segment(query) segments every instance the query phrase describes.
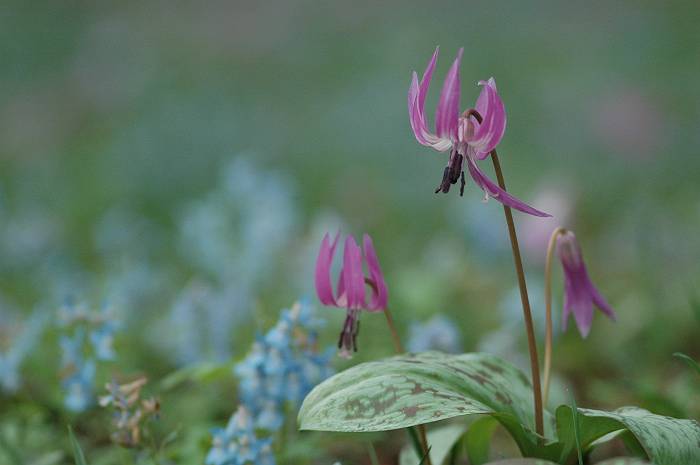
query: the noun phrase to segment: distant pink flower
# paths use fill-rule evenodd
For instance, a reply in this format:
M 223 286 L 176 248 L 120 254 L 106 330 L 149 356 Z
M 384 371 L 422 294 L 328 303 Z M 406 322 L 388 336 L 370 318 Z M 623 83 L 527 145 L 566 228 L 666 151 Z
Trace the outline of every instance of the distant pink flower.
M 569 317 L 572 312 L 580 333 L 585 339 L 590 331 L 594 312 L 594 305 L 610 318 L 615 321 L 616 316 L 613 310 L 591 281 L 584 263 L 580 247 L 573 232 L 567 231 L 557 237 L 557 251 L 563 267 L 565 291 L 562 323 L 564 331 L 566 330 Z
M 479 85 L 483 87 L 474 107 L 465 111 L 460 116 L 460 89 L 459 68 L 463 53 L 461 48 L 447 75 L 441 93 L 435 116 L 435 134 L 429 130 L 424 110 L 425 101 L 439 52 L 439 46 L 431 58 L 420 82 L 414 70 L 408 96 L 408 108 L 411 127 L 418 142 L 441 152 L 451 151 L 448 162 L 443 174 L 443 179 L 436 192 L 449 193 L 450 186 L 460 181 L 460 196 L 466 183 L 464 176 L 463 163 L 465 159 L 469 173 L 479 188 L 483 190 L 487 197 L 492 197 L 505 205 L 531 215 L 545 217 L 550 215 L 533 208 L 509 194 L 490 179 L 479 168 L 476 161 L 486 159 L 503 137 L 506 125 L 506 116 L 504 106 L 497 92 L 495 79 L 491 78 L 487 81 L 479 81 Z
M 363 237 L 364 258 L 369 272 L 369 277 L 364 276 L 362 251 L 351 234 L 345 240 L 342 268 L 338 280 L 337 289 L 334 293 L 331 281 L 331 269 L 335 250 L 339 237 L 338 233 L 332 243 L 327 233 L 322 240 L 316 264 L 315 279 L 316 290 L 320 301 L 325 305 L 347 309 L 347 316 L 338 343 L 341 356 L 350 357 L 352 353 L 357 351 L 357 335 L 359 331 L 359 314 L 361 310 L 373 312 L 382 311 L 387 307 L 388 293 L 381 269 L 371 239 L 366 233 Z M 371 295 L 368 303 L 365 291 L 369 286 Z

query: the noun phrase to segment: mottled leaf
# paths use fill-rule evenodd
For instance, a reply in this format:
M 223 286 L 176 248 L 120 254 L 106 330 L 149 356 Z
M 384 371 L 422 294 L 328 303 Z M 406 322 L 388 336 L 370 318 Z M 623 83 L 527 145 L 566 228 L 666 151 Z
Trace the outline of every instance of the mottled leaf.
M 492 355 L 479 353 L 452 355 L 435 352 L 410 354 L 358 365 L 334 376 L 317 386 L 306 398 L 299 412 L 300 429 L 309 430 L 359 432 L 392 430 L 464 415 L 489 414 L 498 419 L 511 434 L 525 455 L 536 453 L 537 437 L 534 432 L 534 417 L 532 391 L 528 378 L 512 365 Z M 546 426 L 549 438 L 553 435 L 552 416 L 547 413 Z
M 653 414 L 643 409 L 635 407 L 624 407 L 611 412 L 579 408 L 578 412 L 581 446 L 585 450 L 596 440 L 615 431 L 625 430 L 632 434 L 628 438 L 637 442 L 655 465 L 687 465 L 693 463 L 700 463 L 700 426 L 695 420 L 684 420 Z M 562 447 L 561 461 L 573 451 L 575 441 L 572 429 L 572 409 L 568 406 L 560 406 L 556 411 L 558 434 Z
M 455 423 L 440 426 L 432 429 L 428 429 L 427 436 L 428 443 L 430 446 L 430 458 L 433 465 L 439 465 L 443 463 L 450 453 L 451 449 L 462 436 L 469 426 L 467 422 Z M 418 465 L 419 461 L 414 449 L 410 444 L 401 450 L 399 463 L 402 465 Z

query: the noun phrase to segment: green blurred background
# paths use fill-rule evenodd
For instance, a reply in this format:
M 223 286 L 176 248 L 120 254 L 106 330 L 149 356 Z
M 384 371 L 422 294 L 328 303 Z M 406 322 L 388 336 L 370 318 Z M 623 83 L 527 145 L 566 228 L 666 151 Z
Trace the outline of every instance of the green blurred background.
M 69 293 L 94 303 L 117 299 L 128 323 L 117 337 L 118 373 L 140 372 L 156 380 L 185 363 L 216 358 L 216 349 L 170 358 L 180 349 L 170 327 L 173 301 L 193 280 L 216 289 L 245 288 L 245 297 L 225 320 L 224 358 L 245 356 L 254 331 L 272 326 L 280 308 L 305 295 L 314 302 L 312 267 L 322 232 L 371 233 L 390 289 L 390 303 L 406 338 L 411 325 L 443 313 L 457 323 L 464 351 L 490 350 L 521 364 L 525 348 L 519 310 L 511 297 L 516 283 L 500 205 L 468 183 L 465 195 L 434 195 L 447 157 L 417 144 L 408 125 L 406 97 L 411 71 L 422 72 L 436 44 L 442 52 L 427 107 L 431 116 L 444 75 L 459 47 L 466 47 L 462 68 L 462 108 L 470 106 L 478 94 L 477 81 L 494 75 L 508 113 L 508 127 L 499 151 L 510 192 L 557 217 L 547 221 L 516 214 L 539 331 L 542 327 L 542 281 L 544 253 L 549 233 L 559 223 L 577 232 L 593 279 L 619 314 L 615 324 L 597 314 L 591 336 L 584 342 L 573 327 L 557 337 L 554 362 L 561 401 L 572 388 L 580 405 L 607 408 L 631 403 L 672 416 L 700 416 L 697 379 L 671 354 L 678 351 L 700 357 L 700 187 L 700 35 L 698 2 L 457 2 L 320 2 L 290 0 L 270 2 L 5 2 L 0 13 L 0 281 L 3 313 L 20 316 L 38 305 L 50 312 Z M 47 334 L 25 364 L 22 378 L 33 388 L 34 404 L 21 393 L 0 397 L 3 423 L 35 421 L 46 450 L 65 440 L 64 422 L 75 422 L 90 451 L 106 447 L 88 415 L 77 418 L 53 411 L 61 398 L 58 376 L 43 368 L 56 366 L 55 334 Z M 194 437 L 190 460 L 199 460 L 209 426 L 225 421 L 235 405 L 234 379 L 163 394 L 164 417 Z M 381 317 L 364 316 L 359 354 L 351 363 L 391 354 Z M 333 345 L 343 317 L 339 310 L 319 310 L 329 320 L 320 342 Z M 561 276 L 557 269 L 554 298 L 558 312 L 561 300 Z M 336 455 L 363 462 L 349 450 L 321 457 Z M 258 226 L 241 233 L 252 214 Z M 359 439 L 342 435 L 339 444 Z

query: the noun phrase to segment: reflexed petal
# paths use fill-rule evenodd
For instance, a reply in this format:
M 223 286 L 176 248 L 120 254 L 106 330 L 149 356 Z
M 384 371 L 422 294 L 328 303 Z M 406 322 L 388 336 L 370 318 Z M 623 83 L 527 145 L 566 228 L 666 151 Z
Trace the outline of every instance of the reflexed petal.
M 488 196 L 493 198 L 505 205 L 527 214 L 540 217 L 550 217 L 551 215 L 538 210 L 530 206 L 503 190 L 483 173 L 478 167 L 472 157 L 467 156 L 469 172 L 475 182 Z
M 329 306 L 337 306 L 333 293 L 330 274 L 334 254 L 339 236 L 339 232 L 331 245 L 329 235 L 327 232 L 322 241 L 316 263 L 315 278 L 315 284 L 318 297 L 323 304 Z
M 475 107 L 484 120 L 478 127 L 473 136 L 468 142 L 476 152 L 476 159 L 485 159 L 501 140 L 504 134 L 506 126 L 506 115 L 504 105 L 500 97 L 497 92 L 495 80 L 491 78 L 487 81 L 480 81 L 479 83 L 483 88 L 477 101 Z
M 388 295 L 387 289 L 376 253 L 371 238 L 366 233 L 363 238 L 363 246 L 366 260 L 371 278 L 376 287 L 376 290 L 373 289 L 371 302 L 369 304 L 367 309 L 371 311 L 383 310 L 387 307 Z
M 460 93 L 460 86 L 459 69 L 463 53 L 463 48 L 461 48 L 445 79 L 436 111 L 436 132 L 438 137 L 443 138 L 448 138 L 452 140 L 456 140 L 459 115 Z
M 614 321 L 617 319 L 616 315 L 612 308 L 608 303 L 605 298 L 601 295 L 595 286 L 589 281 L 589 285 L 590 287 L 589 292 L 592 298 L 594 304 L 605 314 Z
M 417 74 L 413 71 L 411 84 L 409 88 L 408 101 L 409 120 L 416 139 L 420 144 L 431 147 L 442 152 L 448 150 L 452 144 L 449 139 L 439 138 L 429 130 L 424 110 L 425 101 L 438 55 L 439 47 L 438 47 L 431 58 L 419 84 Z
M 420 83 L 418 101 L 419 99 L 419 106 L 422 112 L 423 112 L 425 101 L 429 88 L 432 77 L 433 72 L 435 68 L 439 52 L 439 45 L 435 50 L 425 70 Z
M 346 239 L 345 243 L 343 269 L 342 273 L 343 275 L 344 288 L 347 298 L 346 307 L 350 309 L 357 309 L 365 307 L 365 285 L 362 267 L 362 255 L 361 250 L 353 237 L 350 234 Z

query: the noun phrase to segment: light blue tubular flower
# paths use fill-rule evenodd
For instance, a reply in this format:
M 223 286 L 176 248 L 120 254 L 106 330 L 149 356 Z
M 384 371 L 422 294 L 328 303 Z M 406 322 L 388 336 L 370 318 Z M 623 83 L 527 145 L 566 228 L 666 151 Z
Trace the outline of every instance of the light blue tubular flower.
M 101 317 L 93 322 L 94 328 L 90 332 L 90 340 L 97 360 L 104 361 L 111 361 L 115 359 L 116 355 L 113 347 L 114 335 L 119 327 L 118 322 L 111 318 L 110 308 L 104 307 Z
M 313 314 L 312 308 L 306 303 L 296 303 L 289 309 L 284 309 L 277 324 L 263 336 L 258 336 L 248 356 L 236 366 L 235 371 L 240 380 L 239 389 L 239 397 L 241 402 L 251 414 L 254 419 L 255 427 L 272 431 L 278 430 L 284 422 L 286 406 L 298 407 L 308 392 L 318 383 L 332 374 L 330 363 L 334 353 L 334 348 L 319 354 L 317 349 L 316 332 L 321 323 Z
M 92 405 L 94 401 L 94 396 L 93 392 L 96 367 L 94 360 L 88 359 L 76 366 L 76 371 L 63 380 L 62 384 L 66 392 L 66 396 L 64 400 L 65 407 L 69 410 L 75 412 L 82 412 Z
M 254 432 L 254 421 L 249 411 L 241 405 L 230 419 L 225 429 L 218 428 L 213 431 L 212 446 L 205 459 L 205 465 L 275 465 L 275 460 L 271 445 L 271 438 L 258 439 Z
M 60 336 L 62 385 L 66 393 L 64 404 L 67 409 L 74 412 L 82 412 L 94 403 L 94 390 L 95 376 L 97 367 L 96 362 L 114 360 L 116 356 L 113 346 L 114 334 L 119 326 L 117 321 L 113 319 L 112 313 L 109 307 L 104 307 L 101 312 L 90 311 L 86 305 L 69 302 L 59 308 L 59 325 L 64 333 Z
M 430 350 L 437 350 L 449 353 L 458 353 L 462 351 L 461 336 L 455 322 L 449 318 L 443 315 L 437 315 L 424 323 L 415 323 L 411 324 L 409 341 L 407 347 L 410 352 L 424 352 Z
M 33 314 L 26 319 L 16 331 L 16 335 L 10 338 L 8 330 L 8 345 L 7 349 L 0 353 L 0 387 L 7 392 L 14 392 L 21 386 L 21 380 L 19 371 L 22 363 L 39 339 L 47 321 L 47 314 L 37 309 Z

